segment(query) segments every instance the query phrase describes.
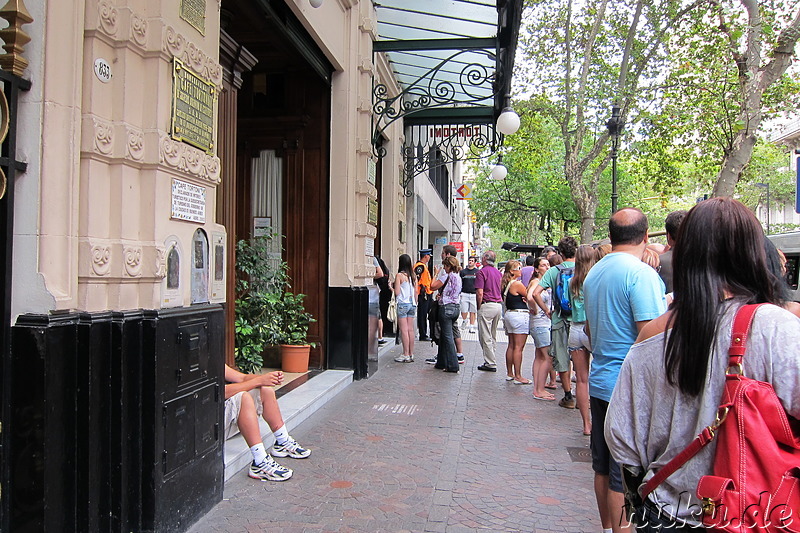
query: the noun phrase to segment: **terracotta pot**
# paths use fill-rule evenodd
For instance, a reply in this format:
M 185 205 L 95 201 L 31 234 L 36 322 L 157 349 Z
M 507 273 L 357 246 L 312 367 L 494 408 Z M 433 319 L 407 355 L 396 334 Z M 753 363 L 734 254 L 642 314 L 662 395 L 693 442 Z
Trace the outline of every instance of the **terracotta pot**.
M 308 371 L 310 349 L 310 345 L 281 345 L 281 357 L 282 369 L 284 372 L 297 373 L 303 373 Z

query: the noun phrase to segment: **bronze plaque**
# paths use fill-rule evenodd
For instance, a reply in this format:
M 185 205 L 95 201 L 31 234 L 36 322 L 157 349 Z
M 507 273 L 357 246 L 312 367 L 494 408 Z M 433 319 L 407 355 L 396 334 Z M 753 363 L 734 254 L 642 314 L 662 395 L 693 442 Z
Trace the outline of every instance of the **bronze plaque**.
M 198 30 L 201 34 L 205 35 L 205 18 L 206 0 L 181 0 L 180 5 L 180 17 L 190 24 L 193 27 Z
M 173 79 L 172 138 L 176 140 L 185 142 L 210 154 L 214 152 L 214 105 L 217 95 L 215 85 L 195 74 L 176 58 L 174 60 Z
M 377 227 L 378 223 L 378 201 L 373 199 L 368 199 L 368 217 L 367 221 L 368 223 Z

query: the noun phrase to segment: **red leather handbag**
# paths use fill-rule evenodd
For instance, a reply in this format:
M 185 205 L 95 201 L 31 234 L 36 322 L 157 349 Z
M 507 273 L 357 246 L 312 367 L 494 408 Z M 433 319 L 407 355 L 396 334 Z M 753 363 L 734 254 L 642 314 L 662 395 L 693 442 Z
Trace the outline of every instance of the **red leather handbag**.
M 703 522 L 708 530 L 731 533 L 800 533 L 800 421 L 789 418 L 770 384 L 748 378 L 744 375 L 742 363 L 751 323 L 756 310 L 763 304 L 743 306 L 734 318 L 725 387 L 715 422 L 703 430 L 689 446 L 660 470 L 643 486 L 642 495 L 645 499 L 663 481 L 716 437 L 717 443 L 712 475 L 702 476 L 695 492 L 702 503 Z

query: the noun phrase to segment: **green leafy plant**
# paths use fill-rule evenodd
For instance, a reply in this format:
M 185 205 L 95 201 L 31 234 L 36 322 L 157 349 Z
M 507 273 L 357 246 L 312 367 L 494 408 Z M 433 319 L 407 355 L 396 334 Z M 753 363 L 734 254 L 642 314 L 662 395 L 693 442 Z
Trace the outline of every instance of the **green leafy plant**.
M 307 344 L 306 339 L 310 323 L 315 321 L 303 306 L 304 295 L 292 293 L 287 263 L 281 259 L 280 236 L 275 234 L 238 241 L 236 267 L 237 273 L 235 309 L 235 360 L 240 370 L 247 373 L 256 373 L 263 367 L 263 352 L 266 347 L 281 344 Z

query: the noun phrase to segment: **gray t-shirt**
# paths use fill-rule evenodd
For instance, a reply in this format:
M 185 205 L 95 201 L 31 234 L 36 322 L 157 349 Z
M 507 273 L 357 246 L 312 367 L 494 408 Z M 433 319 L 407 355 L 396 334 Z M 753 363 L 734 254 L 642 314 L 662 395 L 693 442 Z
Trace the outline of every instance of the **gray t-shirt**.
M 703 428 L 713 423 L 724 387 L 733 318 L 741 304 L 731 302 L 720 322 L 706 379 L 707 385 L 698 397 L 689 397 L 667 383 L 664 365 L 665 334 L 660 334 L 633 345 L 624 361 L 610 403 L 605 426 L 605 437 L 614 459 L 622 465 L 642 466 L 646 470 L 645 481 L 685 448 Z M 789 415 L 800 419 L 800 319 L 780 307 L 770 305 L 759 308 L 755 315 L 743 361 L 744 373 L 751 378 L 771 383 Z M 700 476 L 711 474 L 716 442 L 712 442 L 663 482 L 650 496 L 651 500 L 671 516 L 687 520 L 688 524 L 699 524 L 701 520 L 700 504 L 694 493 Z

